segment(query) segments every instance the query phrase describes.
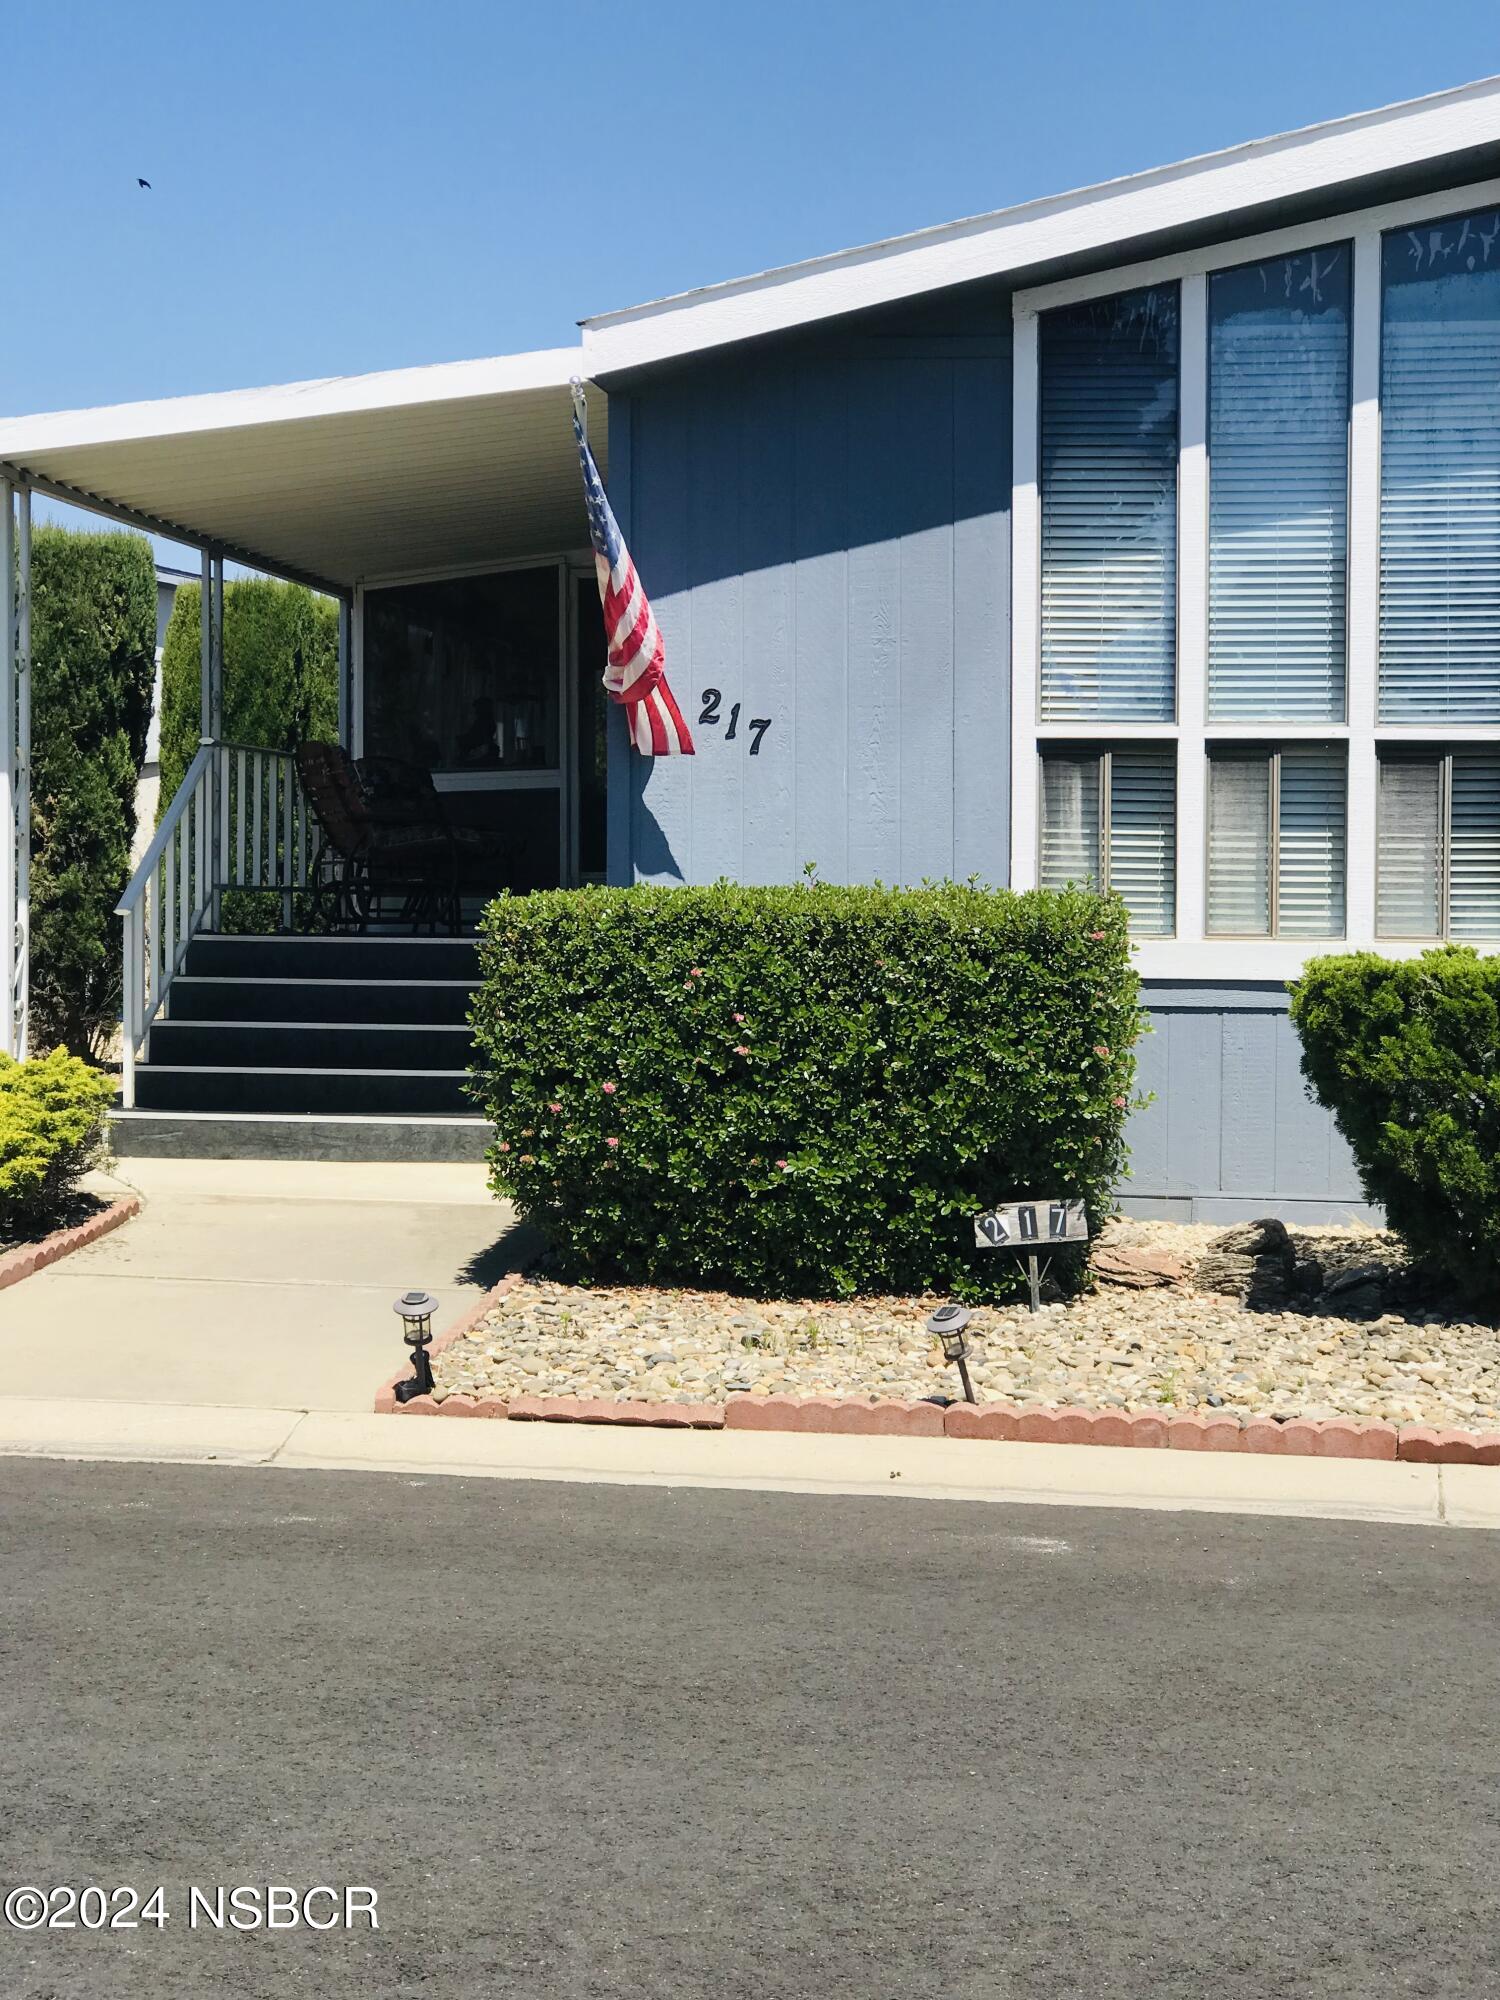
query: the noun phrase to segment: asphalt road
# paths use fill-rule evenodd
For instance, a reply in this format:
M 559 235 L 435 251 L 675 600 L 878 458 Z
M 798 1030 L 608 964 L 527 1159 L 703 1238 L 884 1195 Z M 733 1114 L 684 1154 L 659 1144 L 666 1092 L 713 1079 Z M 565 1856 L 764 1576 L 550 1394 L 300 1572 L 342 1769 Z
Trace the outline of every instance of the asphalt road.
M 0 1886 L 165 1886 L 165 1929 L 0 1931 L 0 1994 L 11 2000 L 266 1996 L 684 2000 L 1003 2000 L 1003 1996 L 1242 2000 L 1500 1992 L 1497 1684 L 1500 1535 L 1225 1517 L 314 1473 L 0 1462 Z M 186 1925 L 188 1884 L 374 1886 L 381 1930 L 220 1932 Z

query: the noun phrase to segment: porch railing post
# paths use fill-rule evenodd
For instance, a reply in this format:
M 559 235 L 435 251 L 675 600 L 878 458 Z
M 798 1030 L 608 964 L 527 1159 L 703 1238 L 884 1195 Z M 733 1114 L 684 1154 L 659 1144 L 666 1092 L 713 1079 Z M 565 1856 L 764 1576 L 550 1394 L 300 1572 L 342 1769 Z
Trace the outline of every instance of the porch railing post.
M 0 980 L 0 1044 L 6 1054 L 17 1054 L 15 1009 L 17 850 L 15 803 L 16 712 L 15 703 L 16 654 L 15 557 L 15 492 L 11 480 L 0 476 L 0 836 L 0 946 L 3 950 L 3 976 Z
M 31 835 L 32 540 L 31 488 L 23 484 L 18 491 L 18 578 L 16 708 L 17 713 L 15 795 L 16 828 L 15 1013 L 15 1050 L 23 1061 L 29 1053 L 29 960 Z

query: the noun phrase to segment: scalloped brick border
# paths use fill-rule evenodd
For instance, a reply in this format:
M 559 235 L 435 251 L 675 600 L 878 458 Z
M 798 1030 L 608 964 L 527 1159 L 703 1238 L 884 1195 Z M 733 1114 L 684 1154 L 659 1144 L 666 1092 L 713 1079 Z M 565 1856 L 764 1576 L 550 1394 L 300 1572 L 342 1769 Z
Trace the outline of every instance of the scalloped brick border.
M 133 1195 L 118 1199 L 84 1223 L 55 1231 L 36 1243 L 17 1247 L 0 1257 L 0 1289 L 4 1289 L 103 1237 L 139 1212 L 142 1205 L 140 1197 Z
M 426 1395 L 398 1404 L 393 1389 L 408 1371 L 402 1369 L 375 1395 L 375 1413 L 503 1420 L 828 1434 L 925 1437 L 1372 1460 L 1391 1462 L 1500 1466 L 1500 1432 L 1483 1433 L 1350 1419 L 1285 1421 L 1198 1413 L 1160 1414 L 958 1403 L 759 1395 L 732 1395 L 726 1403 L 655 1404 L 590 1398 L 522 1396 L 505 1400 L 451 1394 L 438 1403 Z M 478 1325 L 495 1302 L 522 1281 L 518 1271 L 503 1279 L 431 1345 L 434 1356 Z

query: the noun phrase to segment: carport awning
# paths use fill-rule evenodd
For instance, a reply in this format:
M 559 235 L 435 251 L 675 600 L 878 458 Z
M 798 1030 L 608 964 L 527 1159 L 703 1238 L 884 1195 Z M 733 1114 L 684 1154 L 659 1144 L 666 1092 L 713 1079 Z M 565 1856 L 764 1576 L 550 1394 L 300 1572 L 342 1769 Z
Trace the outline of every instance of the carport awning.
M 45 491 L 102 505 L 102 510 L 182 541 L 219 548 L 232 559 L 334 589 L 424 572 L 467 567 L 589 546 L 578 464 L 571 428 L 569 377 L 583 372 L 580 349 L 562 348 L 507 357 L 264 388 L 0 420 L 0 462 Z M 590 439 L 602 469 L 607 469 L 607 404 L 601 391 L 589 390 Z

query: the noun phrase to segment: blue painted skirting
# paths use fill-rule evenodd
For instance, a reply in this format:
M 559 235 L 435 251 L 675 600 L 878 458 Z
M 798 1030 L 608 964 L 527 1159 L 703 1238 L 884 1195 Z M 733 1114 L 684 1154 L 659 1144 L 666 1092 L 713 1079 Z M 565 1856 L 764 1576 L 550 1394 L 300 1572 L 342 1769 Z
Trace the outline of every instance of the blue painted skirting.
M 1308 1096 L 1300 1069 L 1300 1044 L 1289 1018 L 1287 993 L 1281 984 L 1209 985 L 1162 982 L 1144 988 L 1153 1030 L 1138 1046 L 1138 1088 L 1155 1099 L 1130 1120 L 1131 1170 L 1119 1203 L 1131 1215 L 1179 1220 L 1230 1222 L 1268 1214 L 1306 1223 L 1380 1219 L 1380 1212 L 1364 1199 L 1353 1160 L 1330 1115 Z

